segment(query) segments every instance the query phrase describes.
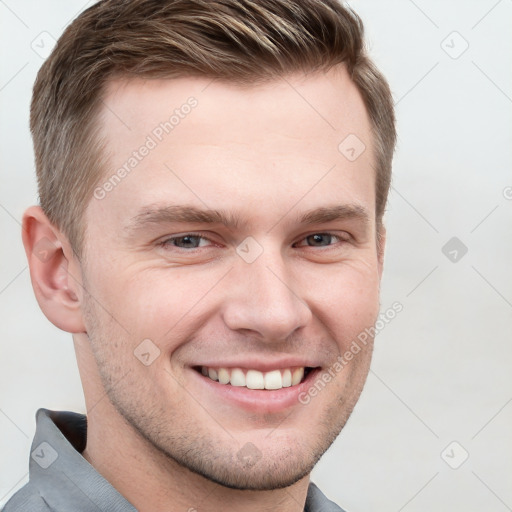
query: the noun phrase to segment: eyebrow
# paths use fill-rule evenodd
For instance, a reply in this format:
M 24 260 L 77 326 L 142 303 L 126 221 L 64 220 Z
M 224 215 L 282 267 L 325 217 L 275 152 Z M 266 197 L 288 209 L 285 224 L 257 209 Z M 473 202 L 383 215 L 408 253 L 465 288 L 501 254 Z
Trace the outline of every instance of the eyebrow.
M 170 205 L 166 206 L 151 206 L 143 208 L 142 211 L 132 218 L 126 228 L 129 231 L 137 231 L 152 224 L 173 223 L 193 223 L 216 224 L 222 224 L 230 228 L 235 229 L 239 227 L 240 223 L 239 219 L 235 216 L 226 211 L 206 209 L 201 209 L 193 206 L 183 205 Z
M 243 221 L 237 216 L 230 212 L 222 210 L 203 209 L 187 205 L 168 205 L 166 206 L 150 206 L 143 208 L 141 212 L 131 219 L 124 231 L 131 233 L 148 228 L 151 224 L 176 223 L 221 224 L 233 230 L 247 224 L 247 221 Z M 341 220 L 355 219 L 360 221 L 365 225 L 370 224 L 370 215 L 365 207 L 355 204 L 344 204 L 315 208 L 304 213 L 299 218 L 299 223 L 308 225 L 317 224 Z
M 362 221 L 363 224 L 368 225 L 370 222 L 370 216 L 366 208 L 360 205 L 354 204 L 348 204 L 344 205 L 338 205 L 327 207 L 322 207 L 308 211 L 300 219 L 300 223 L 305 224 L 317 224 L 339 220 L 352 219 L 356 219 Z

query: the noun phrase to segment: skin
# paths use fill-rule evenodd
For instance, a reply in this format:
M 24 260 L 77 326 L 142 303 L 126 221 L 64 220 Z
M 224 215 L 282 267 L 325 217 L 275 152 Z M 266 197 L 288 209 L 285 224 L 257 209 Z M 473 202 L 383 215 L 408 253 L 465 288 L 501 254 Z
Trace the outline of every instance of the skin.
M 197 78 L 166 80 L 119 80 L 109 83 L 99 121 L 108 146 L 110 164 L 103 184 L 171 113 L 193 95 L 199 104 L 103 199 L 92 198 L 85 213 L 86 235 L 81 259 L 73 252 L 65 235 L 50 223 L 39 207 L 30 207 L 24 215 L 24 238 L 35 294 L 44 313 L 56 326 L 72 333 L 89 416 L 88 439 L 84 457 L 140 511 L 199 510 L 268 510 L 303 511 L 311 469 L 342 429 L 358 399 L 369 369 L 373 339 L 305 406 L 297 400 L 282 407 L 271 406 L 273 391 L 260 391 L 254 404 L 239 405 L 192 368 L 242 362 L 249 367 L 299 362 L 325 373 L 365 328 L 372 326 L 378 316 L 383 241 L 377 246 L 374 160 L 369 119 L 362 100 L 342 65 L 322 73 L 294 75 L 252 88 Z M 149 208 L 179 205 L 226 211 L 240 220 L 236 227 L 219 223 L 160 221 L 136 223 Z M 342 205 L 358 214 L 305 224 L 299 220 L 309 210 Z M 352 163 L 337 148 L 347 134 L 357 134 L 367 149 Z M 161 353 L 147 366 L 134 356 L 134 350 L 147 338 Z M 251 236 L 263 251 L 251 264 L 241 258 L 236 248 Z M 44 237 L 52 242 L 50 257 L 41 262 L 34 250 Z M 250 443 L 257 456 L 251 465 L 237 455 Z M 205 238 L 168 240 L 191 233 Z

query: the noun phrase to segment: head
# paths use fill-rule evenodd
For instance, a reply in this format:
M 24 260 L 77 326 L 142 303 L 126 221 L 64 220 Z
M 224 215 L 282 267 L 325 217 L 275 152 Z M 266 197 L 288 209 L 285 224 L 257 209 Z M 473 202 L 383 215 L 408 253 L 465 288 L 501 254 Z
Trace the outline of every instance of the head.
M 41 208 L 28 210 L 24 219 L 24 237 L 37 299 L 52 323 L 74 334 L 88 408 L 97 406 L 93 398 L 106 392 L 109 406 L 103 410 L 125 422 L 122 435 L 131 436 L 162 458 L 226 486 L 241 489 L 269 489 L 287 486 L 307 475 L 344 426 L 360 394 L 369 369 L 373 340 L 368 338 L 349 362 L 343 358 L 360 333 L 372 326 L 378 315 L 384 244 L 383 216 L 389 187 L 395 138 L 393 104 L 387 83 L 364 52 L 362 23 L 356 15 L 333 0 L 276 1 L 117 0 L 100 2 L 84 12 L 69 26 L 39 73 L 34 89 L 31 116 Z M 44 243 L 51 256 L 38 257 L 37 247 Z M 321 379 L 325 384 L 319 392 L 308 394 Z

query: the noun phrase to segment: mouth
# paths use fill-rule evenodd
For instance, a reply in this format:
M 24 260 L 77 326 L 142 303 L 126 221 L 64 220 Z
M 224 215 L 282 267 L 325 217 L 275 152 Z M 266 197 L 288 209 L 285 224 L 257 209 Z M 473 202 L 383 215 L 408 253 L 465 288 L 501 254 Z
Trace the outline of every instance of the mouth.
M 310 373 L 317 369 L 312 367 L 294 367 L 284 368 L 263 372 L 256 369 L 244 368 L 237 367 L 233 368 L 201 366 L 197 366 L 194 370 L 210 380 L 222 385 L 255 390 L 275 391 L 300 385 L 306 380 Z
M 322 366 L 302 366 L 300 361 L 290 361 L 272 362 L 260 360 L 259 362 L 243 361 L 236 363 L 215 363 L 190 366 L 191 376 L 190 385 L 197 391 L 197 396 L 209 401 L 211 405 L 215 404 L 218 410 L 226 411 L 225 407 L 231 408 L 237 415 L 241 409 L 255 415 L 282 414 L 298 407 L 301 411 L 304 406 L 299 397 L 308 391 L 322 371 Z

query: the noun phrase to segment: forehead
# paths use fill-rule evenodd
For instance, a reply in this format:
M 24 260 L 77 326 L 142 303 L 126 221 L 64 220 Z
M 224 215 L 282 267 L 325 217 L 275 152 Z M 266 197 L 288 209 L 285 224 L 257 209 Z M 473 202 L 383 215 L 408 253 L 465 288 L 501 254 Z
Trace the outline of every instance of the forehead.
M 176 195 L 187 196 L 187 202 L 216 207 L 223 203 L 251 204 L 264 198 L 270 203 L 296 199 L 308 191 L 308 201 L 303 202 L 304 208 L 317 206 L 314 200 L 340 202 L 339 191 L 369 189 L 374 195 L 373 149 L 369 119 L 361 96 L 342 65 L 327 71 L 308 75 L 298 74 L 255 86 L 241 86 L 223 81 L 192 77 L 164 80 L 118 79 L 109 83 L 104 95 L 100 123 L 109 158 L 109 166 L 99 186 L 117 173 L 122 175 L 121 180 L 115 179 L 102 208 L 117 197 L 116 206 L 122 201 L 143 209 L 145 203 L 176 202 Z M 346 154 L 347 144 L 353 153 Z M 370 204 L 369 197 L 361 198 Z
M 245 143 L 248 147 L 272 142 L 272 135 L 312 141 L 321 137 L 337 152 L 339 138 L 352 133 L 364 139 L 370 129 L 370 122 L 361 96 L 355 85 L 350 79 L 344 65 L 337 65 L 328 70 L 310 74 L 295 74 L 254 86 L 247 85 L 241 86 L 234 83 L 203 78 L 191 77 L 163 80 L 124 79 L 120 78 L 109 82 L 105 91 L 100 119 L 106 139 L 115 146 L 121 138 L 127 146 L 137 148 L 141 141 L 141 136 L 152 136 L 157 142 L 166 145 L 191 140 L 205 144 Z M 367 146 L 372 142 L 365 139 Z

